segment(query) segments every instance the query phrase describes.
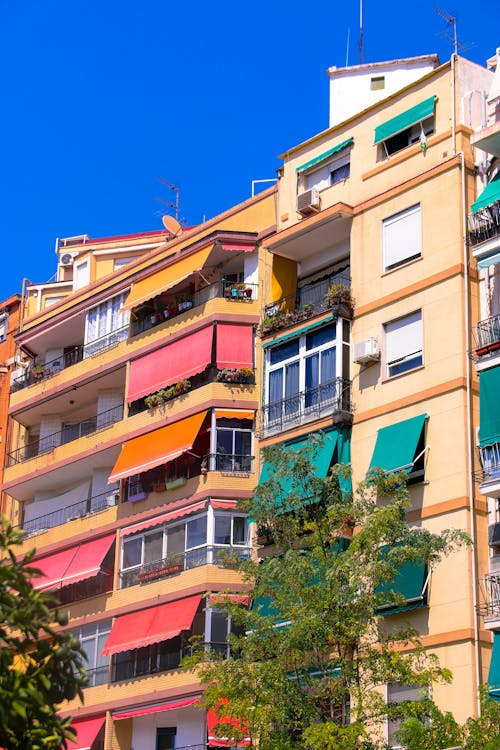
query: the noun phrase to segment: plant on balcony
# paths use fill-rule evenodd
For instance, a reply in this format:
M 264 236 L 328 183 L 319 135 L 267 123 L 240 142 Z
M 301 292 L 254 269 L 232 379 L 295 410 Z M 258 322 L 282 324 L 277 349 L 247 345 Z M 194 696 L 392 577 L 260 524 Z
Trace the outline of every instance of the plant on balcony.
M 144 402 L 148 409 L 153 409 L 170 400 L 189 391 L 191 388 L 191 381 L 184 379 L 174 385 L 145 397 Z
M 45 369 L 45 361 L 41 361 L 36 363 L 33 367 L 32 371 L 34 379 L 41 379 L 43 376 Z
M 178 555 L 170 555 L 155 563 L 150 564 L 139 572 L 138 579 L 141 583 L 146 583 L 161 577 L 178 573 L 183 570 L 183 564 Z
M 233 369 L 227 368 L 218 371 L 217 376 L 217 381 L 221 382 L 243 384 L 253 384 L 255 377 L 254 371 L 249 368 L 243 367 L 238 369 L 234 368 Z
M 244 283 L 238 282 L 240 283 L 226 284 L 225 289 L 225 297 L 233 299 L 240 299 L 251 298 L 253 289 Z
M 335 283 L 330 286 L 326 295 L 325 300 L 327 307 L 332 308 L 338 308 L 342 307 L 343 317 L 351 317 L 354 304 L 350 288 L 342 283 Z

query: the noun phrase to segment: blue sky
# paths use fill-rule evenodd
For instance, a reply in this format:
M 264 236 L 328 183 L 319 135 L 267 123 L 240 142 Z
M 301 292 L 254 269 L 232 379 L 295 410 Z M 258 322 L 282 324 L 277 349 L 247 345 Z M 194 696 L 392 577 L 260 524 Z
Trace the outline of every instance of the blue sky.
M 209 3 L 159 0 L 0 0 L 0 77 L 2 110 L 0 133 L 3 146 L 0 167 L 1 244 L 4 263 L 0 281 L 0 300 L 20 290 L 23 275 L 38 283 L 49 279 L 56 269 L 55 238 L 84 233 L 94 237 L 156 229 L 161 226 L 158 213 L 166 209 L 154 197 L 173 198 L 158 177 L 180 186 L 181 217 L 189 224 L 199 223 L 251 195 L 251 180 L 275 177 L 279 153 L 328 126 L 328 65 L 345 66 L 348 29 L 350 33 L 350 65 L 357 62 L 359 1 L 259 0 L 246 4 L 221 0 Z M 365 62 L 437 52 L 442 62 L 450 57 L 451 43 L 438 34 L 447 27 L 430 0 L 407 4 L 396 0 L 364 0 Z M 457 16 L 459 40 L 474 44 L 464 55 L 482 64 L 500 42 L 498 0 L 451 0 L 443 9 Z

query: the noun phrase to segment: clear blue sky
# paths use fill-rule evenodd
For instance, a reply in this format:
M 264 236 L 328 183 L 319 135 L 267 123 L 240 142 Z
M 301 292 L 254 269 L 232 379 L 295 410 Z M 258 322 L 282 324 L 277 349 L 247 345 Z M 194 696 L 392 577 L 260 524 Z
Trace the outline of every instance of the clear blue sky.
M 23 275 L 38 283 L 49 279 L 56 269 L 54 238 L 86 233 L 94 237 L 156 229 L 161 226 L 158 214 L 164 207 L 154 197 L 172 198 L 157 176 L 180 186 L 181 215 L 190 225 L 203 221 L 250 196 L 252 179 L 275 177 L 279 153 L 328 126 L 328 65 L 345 66 L 348 28 L 350 32 L 350 65 L 357 62 L 359 0 L 254 0 L 250 2 L 161 0 L 0 0 L 1 139 L 0 184 L 2 270 L 0 300 L 20 290 Z M 398 0 L 364 0 L 365 62 L 437 52 L 442 62 L 450 57 L 451 44 L 438 33 L 447 27 L 431 0 L 409 3 Z M 464 55 L 481 64 L 496 51 L 500 16 L 498 0 L 442 0 L 445 11 L 458 17 L 458 36 L 461 41 L 475 44 Z

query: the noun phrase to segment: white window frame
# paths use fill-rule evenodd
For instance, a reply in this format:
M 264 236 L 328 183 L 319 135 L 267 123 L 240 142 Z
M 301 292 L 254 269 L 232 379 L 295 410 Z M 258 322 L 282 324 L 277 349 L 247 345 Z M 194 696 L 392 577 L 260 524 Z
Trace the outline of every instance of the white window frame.
M 306 191 L 316 188 L 320 192 L 349 178 L 350 174 L 338 179 L 333 180 L 333 175 L 335 171 L 350 164 L 351 147 L 349 146 L 339 154 L 308 170 L 304 171 L 302 178 L 302 184 L 299 192 Z
M 7 338 L 8 328 L 8 313 L 0 314 L 0 342 L 4 342 Z
M 74 262 L 74 270 L 73 291 L 77 291 L 90 283 L 90 260 L 91 259 L 87 258 L 79 262 Z
M 214 517 L 213 546 L 222 548 L 233 547 L 240 547 L 244 548 L 249 546 L 250 542 L 250 528 L 247 517 L 242 514 L 229 513 L 222 511 L 215 511 Z M 218 517 L 227 517 L 229 514 L 231 522 L 230 529 L 230 540 L 229 544 L 223 544 L 219 542 L 216 542 L 215 535 L 215 525 Z M 236 543 L 234 540 L 234 523 L 235 519 L 242 519 L 245 524 L 245 540 L 241 543 Z
M 128 335 L 126 328 L 128 326 L 130 315 L 130 311 L 119 312 L 116 316 L 116 307 L 119 310 L 124 303 L 127 296 L 127 292 L 123 292 L 89 309 L 86 314 L 84 348 L 84 358 L 90 356 L 115 343 L 115 338 L 117 343 Z M 95 314 L 95 324 L 91 324 L 91 317 Z M 121 334 L 115 332 L 120 330 Z
M 421 205 L 418 203 L 382 220 L 383 273 L 390 272 L 422 257 L 422 230 Z M 406 238 L 398 237 L 398 233 L 407 234 L 412 242 L 409 246 L 406 242 Z
M 407 373 L 424 365 L 423 350 L 423 318 L 421 309 L 409 314 L 384 323 L 384 342 L 386 373 L 388 379 Z M 418 340 L 405 342 L 406 346 L 398 342 L 390 341 L 391 334 L 400 339 L 406 338 L 401 330 L 406 326 L 415 325 Z
M 83 664 L 87 670 L 95 670 L 101 667 L 104 668 L 106 664 L 97 665 L 100 655 L 100 651 L 98 651 L 98 645 L 99 637 L 104 636 L 108 636 L 111 631 L 111 619 L 95 623 L 95 630 L 87 635 L 84 631 L 91 630 L 92 626 L 83 626 L 72 631 L 75 638 L 78 639 L 86 656 L 89 656 L 85 648 L 86 643 L 93 643 L 93 657 L 92 661 L 86 659 Z M 106 658 L 108 669 L 110 659 Z
M 114 272 L 122 268 L 132 262 L 138 259 L 139 256 L 128 256 L 124 257 L 118 257 L 113 260 Z

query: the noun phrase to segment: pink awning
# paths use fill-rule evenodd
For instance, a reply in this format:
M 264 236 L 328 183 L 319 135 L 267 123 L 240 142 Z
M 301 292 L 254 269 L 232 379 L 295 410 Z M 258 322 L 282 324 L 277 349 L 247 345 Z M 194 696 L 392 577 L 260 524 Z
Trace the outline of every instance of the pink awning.
M 219 244 L 223 250 L 228 251 L 252 252 L 256 247 L 255 243 L 233 243 L 223 242 Z
M 189 630 L 201 600 L 201 594 L 167 603 L 118 617 L 114 620 L 110 634 L 102 651 L 102 656 L 110 655 L 140 648 L 156 643 L 169 640 L 177 636 L 184 630 Z
M 161 525 L 176 519 L 204 510 L 206 507 L 206 500 L 175 510 L 165 513 L 132 525 L 121 530 L 120 535 L 123 537 L 157 526 Z
M 253 370 L 253 327 L 249 325 L 243 325 L 219 323 L 217 326 L 217 338 L 216 353 L 217 367 L 220 369 L 237 369 L 245 367 Z
M 218 593 L 216 594 L 210 594 L 209 599 L 209 603 L 212 605 L 216 605 L 222 603 L 226 600 L 228 600 L 235 604 L 240 604 L 243 606 L 248 606 L 249 602 L 249 595 L 245 595 L 228 593 Z
M 105 720 L 105 716 L 99 716 L 97 717 L 74 720 L 71 725 L 76 734 L 76 738 L 75 742 L 67 740 L 67 746 L 68 750 L 90 750 L 91 747 L 103 725 Z
M 196 704 L 200 702 L 200 696 L 173 701 L 160 703 L 151 706 L 147 706 L 127 711 L 118 712 L 113 714 L 113 720 L 119 720 L 131 718 L 165 711 L 185 708 Z
M 237 509 L 238 501 L 234 500 L 226 500 L 220 499 L 222 500 L 211 499 L 210 503 L 213 509 L 232 510 Z
M 95 576 L 100 572 L 103 561 L 115 538 L 115 534 L 110 534 L 77 546 L 34 561 L 32 566 L 39 569 L 44 575 L 40 578 L 33 579 L 34 588 L 40 590 L 65 586 L 82 581 Z
M 212 362 L 213 326 L 209 326 L 167 345 L 131 362 L 126 401 L 129 403 L 201 372 Z
M 247 729 L 239 720 L 235 719 L 228 715 L 220 717 L 216 714 L 215 710 L 209 709 L 207 713 L 208 743 L 208 747 L 221 746 L 230 747 L 234 746 L 239 747 L 247 747 L 250 743 L 250 738 L 246 737 L 237 742 L 232 738 L 225 738 L 217 737 L 215 733 L 215 727 L 220 724 L 228 724 L 235 728 L 240 733 L 246 733 Z M 225 704 L 228 700 L 222 699 L 220 704 Z

